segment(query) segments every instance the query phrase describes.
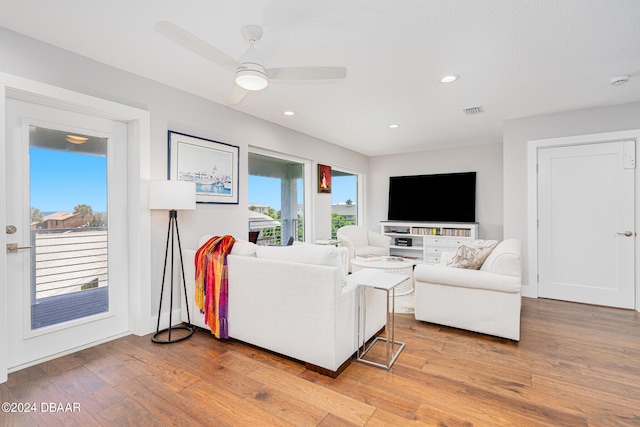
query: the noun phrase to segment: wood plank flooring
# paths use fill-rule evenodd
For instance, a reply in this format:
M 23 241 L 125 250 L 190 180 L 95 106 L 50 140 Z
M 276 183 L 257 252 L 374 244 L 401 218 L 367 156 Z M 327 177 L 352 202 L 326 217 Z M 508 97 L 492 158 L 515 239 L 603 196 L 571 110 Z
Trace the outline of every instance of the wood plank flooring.
M 153 344 L 148 337 L 129 336 L 10 374 L 7 383 L 0 385 L 0 402 L 36 404 L 36 413 L 0 413 L 0 426 L 222 426 L 233 425 L 262 426 L 387 426 L 420 425 L 449 426 L 640 426 L 640 316 L 637 312 L 541 299 L 523 299 L 520 343 L 416 321 L 411 314 L 396 315 L 396 338 L 407 345 L 390 371 L 354 361 L 336 380 L 304 369 L 304 364 L 237 342 L 217 341 L 206 332 L 196 332 L 191 339 L 172 345 Z M 72 412 L 74 403 L 81 411 Z

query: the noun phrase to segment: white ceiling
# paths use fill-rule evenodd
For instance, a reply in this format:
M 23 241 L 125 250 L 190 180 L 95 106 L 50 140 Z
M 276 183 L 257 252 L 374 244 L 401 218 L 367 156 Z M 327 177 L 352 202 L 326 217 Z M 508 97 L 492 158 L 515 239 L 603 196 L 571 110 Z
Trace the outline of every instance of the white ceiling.
M 339 81 L 274 81 L 262 92 L 249 94 L 235 109 L 369 155 L 417 151 L 445 147 L 502 142 L 502 122 L 508 119 L 606 105 L 640 101 L 640 1 L 636 0 L 321 0 L 110 0 L 0 0 L 0 25 L 20 33 L 223 104 L 234 85 L 232 72 L 187 50 L 153 30 L 155 21 L 168 19 L 237 59 L 248 47 L 239 30 L 244 24 L 262 25 L 265 35 L 256 47 L 268 67 L 314 65 L 347 66 L 347 79 Z M 611 77 L 628 73 L 632 79 L 622 87 L 609 85 Z M 459 73 L 459 81 L 447 85 L 439 82 L 441 76 Z M 467 116 L 462 109 L 482 105 L 483 114 Z M 283 116 L 285 109 L 297 112 L 294 117 Z M 389 124 L 400 124 L 398 129 L 388 129 Z

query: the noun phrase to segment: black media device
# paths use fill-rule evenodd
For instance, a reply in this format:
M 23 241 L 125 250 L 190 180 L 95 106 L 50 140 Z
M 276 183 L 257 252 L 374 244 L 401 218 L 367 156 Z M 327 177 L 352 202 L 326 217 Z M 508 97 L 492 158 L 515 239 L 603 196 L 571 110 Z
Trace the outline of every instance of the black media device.
M 390 177 L 389 187 L 388 220 L 399 221 L 445 222 L 476 222 L 476 216 L 475 208 L 476 202 L 476 172 L 404 176 Z
M 412 245 L 412 239 L 410 238 L 396 238 L 395 241 L 396 246 L 402 246 L 411 247 Z

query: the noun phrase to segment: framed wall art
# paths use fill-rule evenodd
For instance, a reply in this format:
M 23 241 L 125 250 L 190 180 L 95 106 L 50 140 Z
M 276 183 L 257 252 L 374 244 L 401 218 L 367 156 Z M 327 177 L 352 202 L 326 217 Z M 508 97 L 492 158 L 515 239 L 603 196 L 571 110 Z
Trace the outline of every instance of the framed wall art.
M 169 157 L 169 179 L 196 182 L 196 203 L 205 203 L 238 204 L 239 172 L 239 147 L 228 144 L 175 132 L 169 130 L 168 135 Z
M 318 164 L 318 193 L 331 193 L 331 167 L 329 166 Z

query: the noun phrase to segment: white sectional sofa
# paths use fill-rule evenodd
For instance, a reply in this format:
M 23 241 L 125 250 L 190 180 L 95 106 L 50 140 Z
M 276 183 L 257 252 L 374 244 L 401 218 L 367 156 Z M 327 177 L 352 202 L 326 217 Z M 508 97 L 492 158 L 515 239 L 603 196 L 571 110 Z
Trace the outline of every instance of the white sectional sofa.
M 448 267 L 444 265 L 433 265 L 421 264 L 417 265 L 414 272 L 415 286 L 415 318 L 419 320 L 516 340 L 520 340 L 521 284 L 521 242 L 516 239 L 507 239 L 497 245 L 478 270 Z M 443 255 L 443 264 L 447 258 Z
M 332 246 L 301 245 L 270 247 L 260 246 L 244 241 L 237 241 L 228 257 L 229 288 L 228 329 L 230 337 L 304 362 L 307 367 L 330 376 L 336 376 L 347 366 L 357 349 L 356 284 L 349 280 L 346 271 L 347 254 L 345 249 Z M 367 294 L 367 325 L 368 339 L 384 327 L 386 319 L 385 293 L 370 290 Z M 195 250 L 184 250 L 187 297 L 192 324 L 202 328 L 210 329 L 204 322 L 204 316 L 194 304 Z M 187 322 L 185 301 L 182 301 L 182 321 Z M 204 236 L 199 240 L 200 247 L 212 236 Z

